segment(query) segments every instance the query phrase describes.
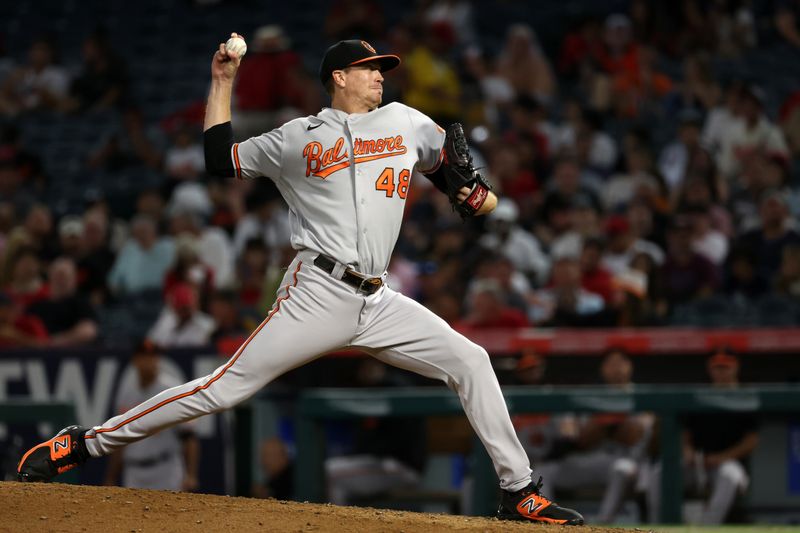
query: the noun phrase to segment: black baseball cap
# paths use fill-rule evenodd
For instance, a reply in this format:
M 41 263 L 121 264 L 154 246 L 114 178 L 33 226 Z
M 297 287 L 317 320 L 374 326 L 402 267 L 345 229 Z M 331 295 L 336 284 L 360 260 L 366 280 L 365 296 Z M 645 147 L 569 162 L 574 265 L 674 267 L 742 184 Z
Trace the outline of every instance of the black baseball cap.
M 380 71 L 385 72 L 394 68 L 400 64 L 400 58 L 395 55 L 379 55 L 373 47 L 365 41 L 356 39 L 341 41 L 329 48 L 324 55 L 319 71 L 320 79 L 324 86 L 331 77 L 333 71 L 342 69 L 362 63 L 373 61 L 378 61 L 380 65 Z

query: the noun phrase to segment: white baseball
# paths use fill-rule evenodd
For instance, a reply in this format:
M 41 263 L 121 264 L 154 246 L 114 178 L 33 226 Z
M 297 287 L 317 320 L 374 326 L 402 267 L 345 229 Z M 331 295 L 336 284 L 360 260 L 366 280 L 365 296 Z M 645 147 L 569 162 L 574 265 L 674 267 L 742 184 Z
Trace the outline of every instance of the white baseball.
M 239 58 L 242 58 L 245 54 L 247 50 L 247 46 L 243 38 L 237 37 L 231 37 L 225 44 L 225 49 L 229 52 L 233 52 L 237 54 Z

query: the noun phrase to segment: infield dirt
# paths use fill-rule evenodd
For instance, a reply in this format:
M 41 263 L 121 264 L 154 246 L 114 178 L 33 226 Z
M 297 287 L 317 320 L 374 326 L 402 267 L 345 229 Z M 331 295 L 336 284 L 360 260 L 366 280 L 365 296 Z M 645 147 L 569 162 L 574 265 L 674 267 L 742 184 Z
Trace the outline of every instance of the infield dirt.
M 0 532 L 26 533 L 43 532 L 114 532 L 135 533 L 144 532 L 185 533 L 276 532 L 280 533 L 353 532 L 381 533 L 386 532 L 423 533 L 454 532 L 621 533 L 621 529 L 586 526 L 577 528 L 508 522 L 482 518 L 407 512 L 210 495 L 60 484 L 28 484 L 0 481 Z

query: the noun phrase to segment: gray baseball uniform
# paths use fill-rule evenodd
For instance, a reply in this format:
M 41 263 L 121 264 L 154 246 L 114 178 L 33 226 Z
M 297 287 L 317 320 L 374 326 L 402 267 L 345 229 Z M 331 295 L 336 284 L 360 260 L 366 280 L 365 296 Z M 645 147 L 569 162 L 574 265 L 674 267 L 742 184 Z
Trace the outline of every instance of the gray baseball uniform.
M 468 418 L 492 458 L 502 489 L 517 491 L 528 485 L 532 476 L 528 459 L 515 433 L 503 397 L 486 351 L 451 329 L 443 320 L 413 300 L 384 285 L 370 295 L 344 282 L 352 270 L 372 279 L 373 288 L 383 281 L 398 234 L 411 176 L 434 170 L 441 162 L 444 133 L 429 117 L 400 103 L 393 103 L 368 113 L 350 114 L 328 107 L 315 116 L 293 120 L 270 132 L 232 146 L 231 155 L 238 178 L 271 177 L 290 207 L 291 243 L 298 252 L 286 274 L 273 309 L 231 359 L 208 376 L 168 390 L 88 431 L 86 442 L 90 455 L 97 456 L 176 424 L 234 406 L 254 394 L 272 379 L 329 351 L 346 347 L 358 347 L 386 363 L 443 381 L 458 394 Z M 330 259 L 331 269 L 318 266 L 320 254 Z
M 148 438 L 125 447 L 123 451 L 123 460 L 122 485 L 126 487 L 165 490 L 180 490 L 185 473 L 182 445 L 176 426 Z M 175 378 L 161 371 L 153 383 L 146 387 L 142 387 L 137 376 L 132 373 L 120 382 L 115 403 L 117 412 L 124 412 L 162 391 L 180 384 Z

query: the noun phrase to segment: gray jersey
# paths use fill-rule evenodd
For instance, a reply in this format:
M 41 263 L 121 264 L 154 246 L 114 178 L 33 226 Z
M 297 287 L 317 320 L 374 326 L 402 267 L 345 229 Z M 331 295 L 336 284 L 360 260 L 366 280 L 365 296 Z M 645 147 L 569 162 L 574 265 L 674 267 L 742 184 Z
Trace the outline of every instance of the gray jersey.
M 440 165 L 445 132 L 422 112 L 399 103 L 392 103 L 368 113 L 352 114 L 326 107 L 317 115 L 293 120 L 272 131 L 232 146 L 232 157 L 238 178 L 251 178 L 265 176 L 273 179 L 290 208 L 291 245 L 296 249 L 310 249 L 324 254 L 365 274 L 379 277 L 386 269 L 399 233 L 406 198 L 412 174 L 432 172 Z

